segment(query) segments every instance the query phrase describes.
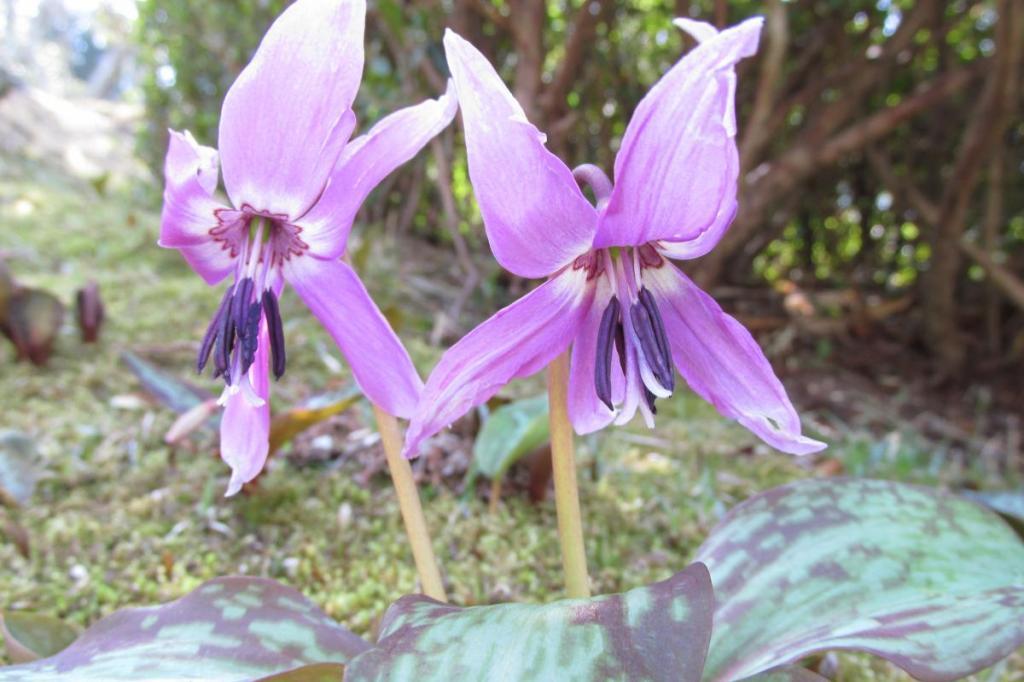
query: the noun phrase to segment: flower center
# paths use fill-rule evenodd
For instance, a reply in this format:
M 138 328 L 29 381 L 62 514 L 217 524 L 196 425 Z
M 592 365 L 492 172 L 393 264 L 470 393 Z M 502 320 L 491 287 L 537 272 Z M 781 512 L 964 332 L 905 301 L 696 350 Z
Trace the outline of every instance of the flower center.
M 245 205 L 241 210 L 225 209 L 217 212 L 218 225 L 210 231 L 211 236 L 230 252 L 236 263 L 234 282 L 227 290 L 206 332 L 197 357 L 197 370 L 201 373 L 213 355 L 214 376 L 222 376 L 229 388 L 242 387 L 258 404 L 263 402 L 252 391 L 246 376 L 259 346 L 260 324 L 264 319 L 267 323 L 273 372 L 277 379 L 285 373 L 286 359 L 282 321 L 276 292 L 282 279 L 282 268 L 287 261 L 304 253 L 309 247 L 299 236 L 301 228 L 288 222 L 287 216 L 256 211 Z
M 656 413 L 656 398 L 671 396 L 675 386 L 674 367 L 664 323 L 654 296 L 643 283 L 644 270 L 662 267 L 666 262 L 652 245 L 646 244 L 635 248 L 617 248 L 593 251 L 577 259 L 573 268 L 587 270 L 588 281 L 604 276 L 612 293 L 603 312 L 597 332 L 594 385 L 598 398 L 611 410 L 615 409 L 612 375 L 614 356 L 618 356 L 619 369 L 626 382 L 635 382 L 644 399 L 644 406 L 651 415 Z

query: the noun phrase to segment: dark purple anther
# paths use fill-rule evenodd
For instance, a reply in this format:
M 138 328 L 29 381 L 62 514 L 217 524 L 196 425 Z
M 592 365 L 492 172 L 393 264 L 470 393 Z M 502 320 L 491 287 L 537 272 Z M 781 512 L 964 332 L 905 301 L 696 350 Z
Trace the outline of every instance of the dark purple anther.
M 234 346 L 235 329 L 229 306 L 220 317 L 220 322 L 214 354 L 214 377 L 223 376 L 230 384 L 230 371 L 231 357 Z
M 599 326 L 597 339 L 595 369 L 595 388 L 598 397 L 611 411 L 613 408 L 611 389 L 611 369 L 613 345 L 616 332 L 621 329 L 621 316 L 620 305 L 616 297 L 612 296 L 602 316 Z
M 197 358 L 197 373 L 202 373 L 209 359 L 210 354 L 222 325 L 222 320 L 231 299 L 233 287 L 229 286 L 223 297 L 215 314 L 210 323 L 202 341 Z
M 666 360 L 665 356 L 659 346 L 658 335 L 655 329 L 655 324 L 647 308 L 642 304 L 634 304 L 630 312 L 633 326 L 640 343 L 640 349 L 649 367 L 660 384 L 667 389 L 673 384 L 672 367 Z
M 258 300 L 249 304 L 245 321 L 246 327 L 241 339 L 241 348 L 242 370 L 245 373 L 253 363 L 259 340 L 259 328 L 261 317 L 261 304 Z
M 672 370 L 673 364 L 670 348 L 663 320 L 654 298 L 648 289 L 644 286 L 639 293 L 639 300 L 646 310 L 653 324 L 659 351 L 664 365 L 667 369 L 666 376 L 667 384 L 659 376 L 659 380 L 668 391 L 674 391 L 675 377 Z
M 254 284 L 253 280 L 247 277 L 241 280 L 236 287 L 236 293 L 233 298 L 230 312 L 235 331 L 241 339 L 244 339 L 248 329 L 248 325 L 245 319 L 248 317 Z
M 275 378 L 280 379 L 285 372 L 286 364 L 286 357 L 282 322 L 276 296 L 268 290 L 263 293 L 262 302 L 268 328 L 272 358 L 272 367 Z

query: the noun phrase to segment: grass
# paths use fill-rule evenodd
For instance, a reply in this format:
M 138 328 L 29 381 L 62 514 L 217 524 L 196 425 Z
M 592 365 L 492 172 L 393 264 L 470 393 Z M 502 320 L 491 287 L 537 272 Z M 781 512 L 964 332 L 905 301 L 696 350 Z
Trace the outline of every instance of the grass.
M 183 375 L 219 295 L 194 276 L 177 254 L 155 247 L 159 216 L 122 186 L 105 195 L 62 178 L 21 176 L 0 181 L 0 248 L 11 253 L 11 269 L 22 283 L 51 290 L 67 302 L 89 278 L 99 281 L 108 316 L 100 345 L 83 347 L 67 322 L 51 364 L 43 369 L 14 363 L 11 348 L 0 346 L 0 409 L 4 426 L 32 435 L 46 474 L 29 505 L 17 512 L 32 541 L 31 559 L 21 557 L 10 542 L 0 544 L 0 590 L 5 608 L 45 612 L 84 626 L 121 607 L 172 600 L 217 575 L 241 573 L 271 577 L 295 586 L 356 633 L 372 634 L 388 603 L 416 587 L 393 492 L 382 474 L 360 486 L 356 461 L 298 464 L 277 456 L 255 494 L 224 499 L 228 471 L 217 457 L 213 434 L 202 435 L 173 456 L 161 439 L 174 415 L 139 399 L 140 386 L 118 359 L 122 349 L 136 349 Z M 760 490 L 814 473 L 809 466 L 772 451 L 683 391 L 663 404 L 658 428 L 652 432 L 638 425 L 581 439 L 581 492 L 590 570 L 598 593 L 619 591 L 662 579 L 681 568 L 724 510 Z M 552 502 L 535 505 L 510 493 L 495 514 L 476 495 L 467 499 L 445 486 L 425 486 L 421 494 L 453 602 L 466 605 L 504 601 L 544 602 L 561 595 L 560 564 Z M 273 388 L 275 408 L 349 385 L 331 341 L 290 292 L 282 303 L 290 352 L 289 374 Z M 927 444 L 907 436 L 894 446 L 866 434 L 838 433 L 831 452 L 857 474 L 943 483 L 946 469 L 932 465 Z M 367 282 L 384 307 L 403 305 L 396 245 L 376 247 Z M 899 680 L 907 677 L 880 660 L 842 654 L 839 673 L 843 680 Z M 428 370 L 439 352 L 425 344 L 427 322 L 413 319 L 401 331 L 422 371 Z M 978 680 L 1024 680 L 1024 663 L 1019 656 Z M 991 471 L 969 472 L 984 485 L 992 482 Z M 521 394 L 541 389 L 537 381 L 516 387 Z M 365 426 L 373 423 L 363 405 L 357 414 Z

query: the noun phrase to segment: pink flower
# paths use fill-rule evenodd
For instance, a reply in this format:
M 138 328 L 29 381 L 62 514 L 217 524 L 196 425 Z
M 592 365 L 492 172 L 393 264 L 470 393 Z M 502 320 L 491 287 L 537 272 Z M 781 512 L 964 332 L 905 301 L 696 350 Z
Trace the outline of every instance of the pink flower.
M 586 165 L 572 171 L 544 147 L 545 136 L 533 126 L 488 61 L 470 44 L 449 30 L 444 42 L 463 116 L 470 174 L 494 256 L 507 270 L 524 277 L 549 277 L 545 283 L 477 327 L 446 352 L 429 378 L 407 434 L 405 455 L 416 456 L 421 441 L 491 397 L 511 379 L 536 373 L 572 345 L 568 410 L 576 432 L 585 433 L 630 420 L 638 410 L 652 426 L 656 399 L 669 396 L 675 389 L 674 366 L 695 392 L 777 449 L 797 454 L 818 451 L 825 445 L 801 435 L 800 420 L 770 365 L 748 331 L 668 260 L 695 258 L 708 252 L 724 234 L 736 212 L 738 161 L 734 105 L 735 63 L 756 51 L 762 20 L 756 17 L 721 33 L 706 23 L 680 19 L 677 23 L 701 43 L 668 71 L 639 104 L 626 131 L 614 165 L 615 185 L 597 167 Z M 592 206 L 577 182 L 589 183 L 597 201 Z
M 220 166 L 230 207 L 214 195 L 218 182 L 218 152 L 198 144 L 189 133 L 172 131 L 165 166 L 166 183 L 159 245 L 176 249 L 211 286 L 233 276 L 203 341 L 197 363 L 200 372 L 212 356 L 215 375 L 223 376 L 227 386 L 221 400 L 226 407 L 221 430 L 221 457 L 232 467 L 229 496 L 260 472 L 267 456 L 269 425 L 269 364 L 278 378 L 285 372 L 285 350 L 279 296 L 287 281 L 331 333 L 368 398 L 392 414 L 410 417 L 423 386 L 408 354 L 352 269 L 340 260 L 356 213 L 369 192 L 395 168 L 408 160 L 453 119 L 458 103 L 450 93 L 385 117 L 362 136 L 350 140 L 356 121 L 351 105 L 362 80 L 365 0 L 297 0 L 273 23 L 253 58 L 229 90 L 223 104 L 219 126 Z

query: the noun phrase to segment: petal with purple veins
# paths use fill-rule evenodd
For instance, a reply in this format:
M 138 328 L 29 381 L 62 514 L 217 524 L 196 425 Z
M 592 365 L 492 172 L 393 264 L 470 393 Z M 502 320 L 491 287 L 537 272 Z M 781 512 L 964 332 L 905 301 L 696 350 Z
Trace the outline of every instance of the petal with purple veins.
M 405 418 L 411 416 L 419 400 L 423 384 L 406 350 L 352 268 L 341 261 L 319 259 L 309 256 L 294 257 L 286 264 L 285 277 L 299 296 L 330 333 L 350 366 L 357 383 L 371 401 L 392 415 Z
M 445 353 L 429 377 L 420 403 L 408 428 L 404 452 L 407 457 L 417 457 L 421 442 L 488 400 L 512 379 L 528 376 L 540 370 L 567 348 L 576 336 L 592 301 L 592 287 L 587 286 L 587 271 L 583 269 L 568 269 L 494 315 L 466 335 Z
M 693 391 L 712 404 L 725 416 L 735 419 L 774 448 L 793 454 L 807 454 L 823 449 L 825 444 L 803 436 L 799 417 L 764 354 L 751 335 L 738 321 L 723 312 L 716 302 L 671 264 L 665 263 L 662 267 L 646 269 L 643 276 L 661 312 L 676 366 Z
M 520 276 L 533 278 L 548 276 L 588 251 L 594 235 L 597 213 L 583 194 L 568 167 L 545 147 L 543 134 L 527 120 L 525 113 L 486 58 L 473 46 L 449 29 L 444 38 L 446 54 L 458 94 L 465 132 L 470 179 L 482 214 L 489 242 L 496 258 L 503 267 Z
M 346 146 L 339 159 L 323 194 L 309 212 L 296 223 L 303 229 L 302 238 L 310 247 L 312 253 L 321 258 L 336 258 L 343 252 L 356 214 L 368 194 L 393 170 L 411 159 L 434 137 L 452 122 L 458 107 L 452 86 L 449 82 L 448 91 L 437 100 L 427 100 L 419 104 L 396 111 L 375 124 L 369 132 L 355 139 Z
M 715 35 L 697 36 L 705 38 L 654 85 L 636 109 L 624 135 L 615 163 L 614 190 L 600 219 L 595 247 L 640 245 L 654 240 L 691 241 L 721 225 L 715 219 L 729 213 L 728 206 L 736 196 L 738 168 L 736 161 L 734 96 L 735 84 L 734 64 L 755 52 L 763 20 L 755 18 Z
M 351 106 L 361 81 L 364 53 L 365 0 L 299 0 L 287 8 L 270 27 L 252 59 L 228 91 L 223 104 L 218 139 L 225 186 L 235 206 L 249 205 L 256 210 L 283 214 L 294 218 L 306 212 L 323 190 L 336 161 L 356 124 Z

